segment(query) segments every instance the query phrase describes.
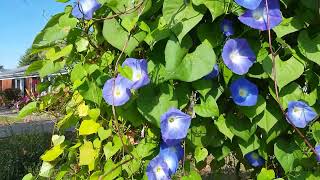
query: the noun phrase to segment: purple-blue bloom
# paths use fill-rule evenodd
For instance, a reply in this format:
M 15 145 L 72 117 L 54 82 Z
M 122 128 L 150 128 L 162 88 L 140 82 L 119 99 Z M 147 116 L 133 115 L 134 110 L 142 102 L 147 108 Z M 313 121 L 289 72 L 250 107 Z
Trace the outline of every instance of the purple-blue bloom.
M 315 147 L 315 151 L 317 152 L 317 157 L 316 157 L 318 162 L 320 162 L 320 144 Z
M 251 151 L 253 152 L 248 153 L 244 156 L 247 161 L 250 165 L 254 167 L 258 167 L 262 166 L 265 162 L 265 160 L 255 151 Z
M 80 19 L 84 18 L 84 19 L 88 20 L 92 19 L 93 15 L 93 13 L 101 7 L 101 4 L 96 0 L 79 0 L 79 2 L 76 2 L 74 6 L 72 11 L 72 15 Z
M 291 123 L 296 127 L 301 128 L 305 128 L 309 122 L 310 122 L 317 117 L 317 113 L 307 104 L 301 101 L 290 101 L 288 104 L 288 106 L 287 115 Z
M 167 150 L 171 152 L 174 152 L 178 158 L 179 161 L 182 160 L 182 159 L 184 155 L 184 151 L 181 145 L 182 144 L 178 144 L 170 146 L 163 142 L 160 145 L 160 154 L 161 154 L 167 151 Z
M 132 89 L 137 89 L 148 84 L 149 84 L 150 80 L 148 76 L 147 67 L 147 61 L 144 59 L 140 59 L 128 58 L 123 62 L 122 66 L 129 66 L 132 70 L 133 74 L 132 75 Z
M 253 10 L 257 8 L 261 2 L 263 0 L 235 0 L 236 3 L 241 6 L 245 7 L 247 9 Z
M 233 24 L 231 20 L 226 19 L 223 19 L 222 23 L 221 21 L 221 29 L 224 35 L 226 36 L 230 36 L 234 34 Z
M 244 78 L 240 78 L 234 81 L 233 81 L 230 87 L 230 89 L 234 103 L 240 106 L 252 106 L 256 105 L 258 97 L 258 90 L 257 86 L 248 80 Z
M 148 175 L 148 180 L 166 180 L 170 179 L 169 170 L 168 166 L 164 159 L 159 155 L 158 155 L 150 161 L 147 167 L 146 171 L 147 177 Z
M 267 10 L 265 0 L 263 0 L 257 8 L 253 10 L 247 10 L 245 13 L 238 17 L 238 18 L 242 23 L 247 25 L 251 27 L 252 28 L 262 30 L 267 30 L 268 28 L 268 21 Z M 268 8 L 269 14 L 268 12 L 269 18 L 269 29 L 271 29 L 281 23 L 282 19 L 282 14 L 280 10 L 279 4 L 279 0 L 268 0 Z
M 171 108 L 165 113 L 161 116 L 160 126 L 162 138 L 165 143 L 170 146 L 173 145 L 179 144 L 183 138 L 184 139 L 186 137 L 189 127 L 191 123 L 191 116 L 190 116 L 175 108 Z
M 218 76 L 219 74 L 219 68 L 217 64 L 215 64 L 212 71 L 207 75 L 204 77 L 204 79 L 209 80 L 214 78 Z
M 233 72 L 239 75 L 242 75 L 248 72 L 249 68 L 252 66 L 256 59 L 256 57 L 254 53 L 250 47 L 246 39 L 229 39 L 225 44 L 223 48 L 222 55 L 223 60 L 226 66 Z
M 103 88 L 103 97 L 104 99 L 109 105 L 120 106 L 124 104 L 128 101 L 129 101 L 131 94 L 130 88 L 132 83 L 127 79 L 119 75 L 115 78 L 114 78 L 107 80 Z M 114 89 L 113 87 L 114 85 Z
M 169 173 L 170 175 L 174 174 L 177 170 L 178 169 L 179 161 L 183 158 L 184 152 L 184 151 L 180 144 L 175 145 L 171 146 L 166 145 L 168 144 L 162 143 L 161 142 L 160 149 L 160 153 L 159 153 L 163 158 L 167 164 L 169 169 Z

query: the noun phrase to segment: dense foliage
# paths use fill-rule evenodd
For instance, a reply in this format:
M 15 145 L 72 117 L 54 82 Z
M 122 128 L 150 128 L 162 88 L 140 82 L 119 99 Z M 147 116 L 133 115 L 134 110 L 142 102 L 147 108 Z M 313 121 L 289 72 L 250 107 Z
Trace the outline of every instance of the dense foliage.
M 166 178 L 193 180 L 212 174 L 223 173 L 226 157 L 236 157 L 237 169 L 246 169 L 251 177 L 261 179 L 283 178 L 288 179 L 319 179 L 320 166 L 316 162 L 320 155 L 320 147 L 314 148 L 320 141 L 320 124 L 317 120 L 320 109 L 318 99 L 320 68 L 320 27 L 319 0 L 259 0 L 253 1 L 233 0 L 81 0 L 66 6 L 65 11 L 52 17 L 34 41 L 33 52 L 45 52 L 45 59 L 32 63 L 27 73 L 36 71 L 43 77 L 59 74 L 38 86 L 39 93 L 47 90 L 50 85 L 51 91 L 21 110 L 21 117 L 36 111 L 49 111 L 57 114 L 56 135 L 52 139 L 52 147 L 41 156 L 43 163 L 39 176 L 60 179 L 144 179 Z M 63 135 L 65 130 L 74 126 L 77 136 L 76 140 L 67 140 Z M 69 0 L 56 0 L 67 4 Z M 33 179 L 30 174 L 24 178 Z

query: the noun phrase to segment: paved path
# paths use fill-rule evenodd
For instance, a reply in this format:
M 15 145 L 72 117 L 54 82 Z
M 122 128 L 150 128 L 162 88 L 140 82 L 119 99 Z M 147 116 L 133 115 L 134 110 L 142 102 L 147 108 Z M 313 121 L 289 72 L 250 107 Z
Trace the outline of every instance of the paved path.
M 37 133 L 52 133 L 53 131 L 54 125 L 54 121 L 50 120 L 46 120 L 48 121 L 39 121 L 24 123 L 15 123 L 10 125 L 4 126 L 0 126 L 0 138 L 4 138 L 16 135 L 28 134 Z
M 15 109 L 11 109 L 0 107 L 0 116 L 17 116 L 17 113 Z

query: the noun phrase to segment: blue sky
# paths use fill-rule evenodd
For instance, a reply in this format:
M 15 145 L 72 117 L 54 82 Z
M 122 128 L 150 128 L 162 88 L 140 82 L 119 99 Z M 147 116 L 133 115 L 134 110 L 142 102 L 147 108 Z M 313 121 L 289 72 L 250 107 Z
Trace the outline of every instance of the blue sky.
M 0 19 L 1 24 L 0 31 L 0 65 L 4 65 L 5 69 L 14 68 L 17 66 L 20 56 L 22 56 L 27 48 L 31 47 L 34 38 L 40 31 L 44 26 L 50 17 L 55 14 L 64 10 L 65 4 L 56 2 L 55 0 L 0 0 Z

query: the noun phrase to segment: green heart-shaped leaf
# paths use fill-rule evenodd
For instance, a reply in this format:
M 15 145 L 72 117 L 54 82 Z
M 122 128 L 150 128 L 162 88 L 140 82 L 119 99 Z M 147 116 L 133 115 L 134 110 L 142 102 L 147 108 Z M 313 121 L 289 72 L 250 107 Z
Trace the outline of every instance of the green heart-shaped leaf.
M 202 147 L 196 147 L 194 157 L 195 155 L 196 162 L 198 162 L 202 161 L 208 156 L 208 152 L 206 148 Z
M 297 79 L 303 74 L 304 70 L 304 65 L 295 58 L 292 56 L 289 60 L 285 61 L 282 61 L 278 55 L 275 59 L 276 76 L 277 84 L 280 89 L 282 88 L 291 82 Z M 263 68 L 266 73 L 270 76 L 270 78 L 274 80 L 274 76 L 272 72 L 272 60 L 270 56 L 268 56 L 263 62 Z

